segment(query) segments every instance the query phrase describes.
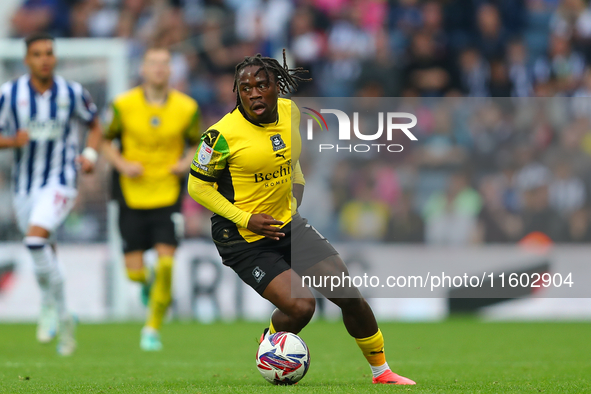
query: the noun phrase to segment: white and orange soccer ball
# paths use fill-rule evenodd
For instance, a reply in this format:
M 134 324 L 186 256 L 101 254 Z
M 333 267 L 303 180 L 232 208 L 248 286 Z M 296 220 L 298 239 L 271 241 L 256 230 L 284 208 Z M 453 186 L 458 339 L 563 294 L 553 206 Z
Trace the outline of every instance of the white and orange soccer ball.
M 310 361 L 310 354 L 307 346 L 303 340 L 298 336 L 292 333 L 286 332 L 277 332 L 277 333 L 266 336 L 260 344 L 257 352 L 256 359 L 257 368 L 263 377 L 271 383 L 279 385 L 289 385 L 294 384 L 303 378 L 309 369 Z

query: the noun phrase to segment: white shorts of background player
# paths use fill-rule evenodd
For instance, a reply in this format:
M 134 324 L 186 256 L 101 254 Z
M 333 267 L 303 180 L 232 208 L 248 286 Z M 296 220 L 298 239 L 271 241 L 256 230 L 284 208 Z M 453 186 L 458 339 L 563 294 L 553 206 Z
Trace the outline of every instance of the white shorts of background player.
M 51 235 L 52 241 L 55 237 L 54 232 L 65 220 L 75 204 L 78 193 L 77 189 L 60 185 L 47 185 L 38 189 L 34 190 L 28 195 L 18 194 L 13 197 L 13 204 L 18 226 L 20 230 L 23 234 L 27 234 L 30 226 L 38 226 L 47 230 Z

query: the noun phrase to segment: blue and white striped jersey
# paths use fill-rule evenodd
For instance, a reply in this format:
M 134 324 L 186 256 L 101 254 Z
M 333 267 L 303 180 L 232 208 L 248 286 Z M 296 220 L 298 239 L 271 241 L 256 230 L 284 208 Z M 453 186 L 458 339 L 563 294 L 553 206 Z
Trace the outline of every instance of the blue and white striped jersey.
M 75 160 L 79 153 L 78 140 L 79 128 L 87 126 L 96 116 L 96 107 L 89 94 L 79 83 L 68 81 L 59 76 L 54 76 L 53 87 L 41 95 L 32 88 L 29 75 L 23 75 L 17 79 L 6 83 L 0 87 L 0 131 L 5 135 L 14 135 L 18 129 L 28 131 L 30 140 L 24 147 L 15 149 L 15 164 L 13 168 L 13 189 L 16 194 L 27 194 L 46 185 L 53 184 L 76 187 L 77 170 Z

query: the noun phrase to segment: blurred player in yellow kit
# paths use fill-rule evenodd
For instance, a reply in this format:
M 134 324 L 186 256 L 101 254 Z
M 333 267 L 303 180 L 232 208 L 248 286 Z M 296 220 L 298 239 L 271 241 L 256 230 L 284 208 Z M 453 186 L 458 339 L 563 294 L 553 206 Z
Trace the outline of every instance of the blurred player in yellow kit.
M 159 332 L 162 322 L 172 298 L 171 293 L 172 271 L 174 254 L 181 236 L 183 224 L 180 212 L 181 183 L 189 168 L 199 141 L 200 110 L 196 101 L 182 93 L 169 87 L 171 53 L 165 48 L 151 48 L 146 51 L 141 70 L 143 84 L 124 93 L 115 99 L 110 110 L 103 151 L 105 156 L 118 173 L 113 190 L 120 207 L 119 226 L 122 238 L 127 274 L 131 280 L 142 284 L 142 299 L 149 309 L 147 320 L 141 334 L 140 347 L 146 351 L 156 351 L 162 348 Z M 158 261 L 153 271 L 146 267 L 143 260 L 144 251 L 153 248 L 157 251 Z M 112 140 L 119 140 L 120 150 L 113 145 Z

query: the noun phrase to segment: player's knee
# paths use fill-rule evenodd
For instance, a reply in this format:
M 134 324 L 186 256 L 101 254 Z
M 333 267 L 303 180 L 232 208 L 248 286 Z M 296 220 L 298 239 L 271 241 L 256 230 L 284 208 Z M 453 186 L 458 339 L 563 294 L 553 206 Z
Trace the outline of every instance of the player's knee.
M 315 311 L 315 298 L 301 298 L 296 301 L 291 309 L 290 313 L 291 317 L 298 321 L 301 324 L 305 325 L 311 320 L 313 315 Z
M 50 236 L 50 232 L 46 229 L 42 227 L 38 226 L 30 226 L 27 232 L 27 237 L 25 238 L 34 237 L 38 237 L 43 238 L 47 240 Z
M 159 243 L 154 246 L 154 248 L 160 258 L 167 257 L 171 257 L 171 259 L 174 255 L 176 250 L 176 246 L 165 244 Z

